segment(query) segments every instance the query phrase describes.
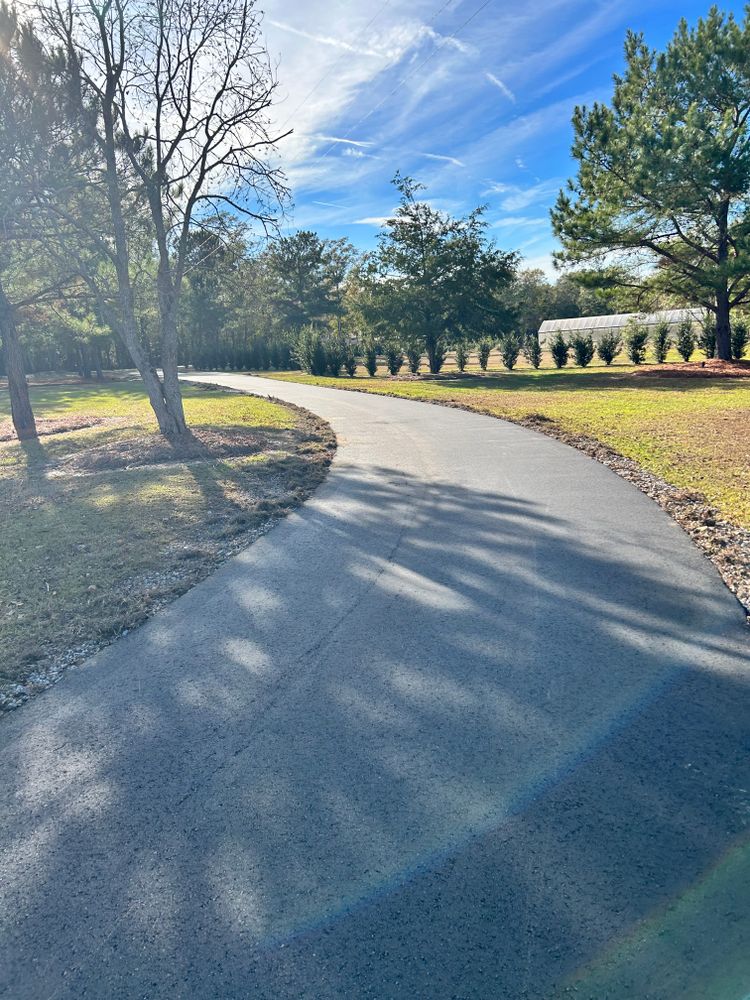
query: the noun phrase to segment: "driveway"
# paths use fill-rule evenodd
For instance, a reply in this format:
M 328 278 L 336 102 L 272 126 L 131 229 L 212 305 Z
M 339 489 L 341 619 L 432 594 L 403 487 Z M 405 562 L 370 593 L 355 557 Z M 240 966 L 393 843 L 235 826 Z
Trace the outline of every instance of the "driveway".
M 340 446 L 328 480 L 306 505 L 151 621 L 73 671 L 52 690 L 0 722 L 0 993 L 10 998 L 486 998 L 490 1000 L 574 996 L 738 1000 L 749 990 L 747 860 L 750 719 L 748 641 L 741 610 L 711 565 L 657 505 L 601 465 L 549 438 L 489 417 L 413 402 L 228 374 L 205 378 L 304 405 L 332 423 Z

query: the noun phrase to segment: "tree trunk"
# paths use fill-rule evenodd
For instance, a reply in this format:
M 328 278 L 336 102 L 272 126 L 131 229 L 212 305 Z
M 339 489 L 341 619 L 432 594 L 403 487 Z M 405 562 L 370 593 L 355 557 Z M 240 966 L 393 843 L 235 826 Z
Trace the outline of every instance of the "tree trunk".
M 719 265 L 722 272 L 721 280 L 716 291 L 716 357 L 722 360 L 732 361 L 731 347 L 730 305 L 726 269 L 729 252 L 728 228 L 729 224 L 729 198 L 723 198 L 717 220 L 719 235 L 717 252 Z
M 720 360 L 732 361 L 731 342 L 731 330 L 729 296 L 725 283 L 723 287 L 717 291 L 716 299 L 717 303 L 716 318 L 716 355 Z
M 20 343 L 13 309 L 0 283 L 0 339 L 3 345 L 11 406 L 12 421 L 19 440 L 28 440 L 37 438 L 37 430 L 29 395 Z
M 115 266 L 121 315 L 121 338 L 142 378 L 161 433 L 168 437 L 176 437 L 185 432 L 186 427 L 180 399 L 180 406 L 175 410 L 172 389 L 164 386 L 150 362 L 139 338 L 134 295 L 131 281 L 128 239 L 119 186 L 113 113 L 114 95 L 114 91 L 108 93 L 103 108 L 107 191 L 115 246 Z

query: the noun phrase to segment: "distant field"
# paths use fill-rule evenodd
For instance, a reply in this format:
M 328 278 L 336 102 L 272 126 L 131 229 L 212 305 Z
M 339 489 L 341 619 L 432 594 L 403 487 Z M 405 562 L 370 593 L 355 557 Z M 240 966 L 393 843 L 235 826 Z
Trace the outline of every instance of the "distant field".
M 295 409 L 248 396 L 185 387 L 186 414 L 196 436 L 188 446 L 175 452 L 157 432 L 154 418 L 139 383 L 123 382 L 98 386 L 73 384 L 32 388 L 32 400 L 42 433 L 39 442 L 19 444 L 11 435 L 7 394 L 0 390 L 0 649 L 0 707 L 14 684 L 25 682 L 75 647 L 87 652 L 147 617 L 151 610 L 187 589 L 231 550 L 248 541 L 271 520 L 297 504 L 323 478 L 334 444 L 326 424 Z
M 678 487 L 702 493 L 728 520 L 750 529 L 750 380 L 712 379 L 664 379 L 632 376 L 632 366 L 592 366 L 588 368 L 540 369 L 520 368 L 512 372 L 494 372 L 479 379 L 458 375 L 439 381 L 395 381 L 382 376 L 371 379 L 362 373 L 355 378 L 314 378 L 296 373 L 277 373 L 271 377 L 457 405 L 480 412 L 516 420 L 539 415 L 573 433 L 590 435 Z

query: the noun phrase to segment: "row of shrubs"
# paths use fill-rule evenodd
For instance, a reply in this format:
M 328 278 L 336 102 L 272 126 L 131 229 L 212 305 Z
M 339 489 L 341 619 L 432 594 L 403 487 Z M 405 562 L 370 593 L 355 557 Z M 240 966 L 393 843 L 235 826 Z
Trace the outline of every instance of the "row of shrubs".
M 371 339 L 361 345 L 339 331 L 310 326 L 303 328 L 292 345 L 284 343 L 268 345 L 258 341 L 246 350 L 213 350 L 202 353 L 194 359 L 194 366 L 211 370 L 286 370 L 300 368 L 312 375 L 338 377 L 344 372 L 352 378 L 361 362 L 371 377 L 376 374 L 381 354 L 390 375 L 397 375 L 406 365 L 413 374 L 419 371 L 422 361 L 421 345 L 386 342 L 378 346 Z M 688 362 L 698 348 L 707 357 L 714 357 L 716 346 L 716 328 L 707 322 L 697 333 L 691 321 L 682 322 L 673 338 L 668 323 L 658 325 L 651 336 L 642 324 L 633 320 L 623 332 L 607 332 L 595 343 L 591 335 L 579 333 L 567 339 L 559 332 L 547 344 L 554 366 L 563 368 L 572 360 L 576 366 L 587 367 L 596 356 L 608 367 L 623 350 L 631 363 L 638 366 L 645 362 L 649 345 L 656 363 L 663 363 L 673 345 L 684 360 Z M 512 370 L 522 355 L 533 368 L 541 367 L 543 350 L 536 333 L 524 337 L 514 332 L 506 332 L 496 342 L 485 338 L 475 345 L 459 342 L 455 348 L 455 362 L 461 373 L 468 366 L 471 351 L 475 352 L 481 369 L 486 372 L 492 350 L 497 346 L 504 368 Z M 750 339 L 745 323 L 737 322 L 732 329 L 732 354 L 737 360 L 743 357 Z
M 591 335 L 576 334 L 567 341 L 561 333 L 557 333 L 548 344 L 555 366 L 561 368 L 567 364 L 572 354 L 577 366 L 586 367 L 596 354 L 605 365 L 609 366 L 624 348 L 630 362 L 636 366 L 645 363 L 649 341 L 648 331 L 641 323 L 633 322 L 626 328 L 624 336 L 617 332 L 604 333 L 595 345 Z M 664 363 L 670 349 L 674 346 L 682 359 L 687 362 L 698 348 L 709 358 L 714 358 L 716 351 L 716 330 L 713 324 L 705 323 L 697 334 L 692 322 L 684 321 L 678 328 L 676 336 L 672 337 L 669 323 L 663 323 L 656 326 L 650 340 L 654 361 L 658 364 Z M 743 358 L 750 338 L 746 324 L 737 321 L 732 328 L 731 345 L 733 358 L 738 360 Z
M 207 370 L 240 371 L 257 370 L 290 370 L 300 366 L 296 362 L 292 343 L 267 343 L 259 340 L 246 347 L 236 348 L 225 346 L 208 347 L 195 351 L 189 361 L 196 369 Z

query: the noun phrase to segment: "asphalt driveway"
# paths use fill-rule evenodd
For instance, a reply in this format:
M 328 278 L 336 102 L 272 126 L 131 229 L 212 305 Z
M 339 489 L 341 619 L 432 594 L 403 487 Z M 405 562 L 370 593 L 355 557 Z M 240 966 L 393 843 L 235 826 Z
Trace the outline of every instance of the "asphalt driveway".
M 70 673 L 53 689 L 0 722 L 0 995 L 14 998 L 532 998 L 574 996 L 739 1000 L 750 991 L 747 837 L 750 814 L 750 661 L 742 611 L 703 555 L 656 505 L 601 465 L 548 438 L 489 417 L 408 401 L 223 374 L 206 378 L 305 405 L 332 423 L 340 444 L 329 478 L 309 503 L 150 622 Z

